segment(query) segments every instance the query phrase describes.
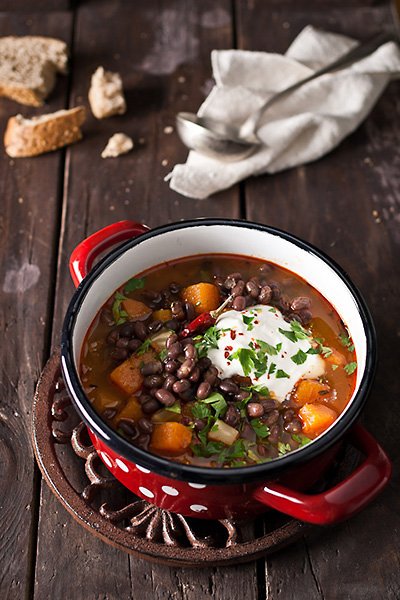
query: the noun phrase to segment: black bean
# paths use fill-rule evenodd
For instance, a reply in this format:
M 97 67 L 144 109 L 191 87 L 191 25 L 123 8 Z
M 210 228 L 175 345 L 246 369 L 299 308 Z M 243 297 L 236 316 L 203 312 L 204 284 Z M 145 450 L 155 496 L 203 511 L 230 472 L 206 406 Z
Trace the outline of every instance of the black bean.
M 128 348 L 130 340 L 129 338 L 125 337 L 121 337 L 117 340 L 116 345 L 116 347 L 119 348 Z
M 312 319 L 312 315 L 310 311 L 306 309 L 301 309 L 297 314 L 300 316 L 302 325 L 304 326 L 308 326 L 311 323 Z
M 211 366 L 211 360 L 207 357 L 202 357 L 198 360 L 197 365 L 199 367 L 200 371 L 203 371 L 207 369 Z
M 157 390 L 155 394 L 155 398 L 165 406 L 170 407 L 176 402 L 176 398 L 175 397 L 171 392 L 166 389 L 162 388 L 161 388 Z
M 120 334 L 118 330 L 114 329 L 114 330 L 110 332 L 107 336 L 106 340 L 107 344 L 113 345 L 116 343 L 120 336 Z
M 244 291 L 245 285 L 244 281 L 240 279 L 233 288 L 232 287 L 231 293 L 234 297 L 241 296 L 242 296 Z
M 150 433 L 152 432 L 154 428 L 154 424 L 150 421 L 150 419 L 143 417 L 138 420 L 138 425 L 141 430 L 146 433 Z
M 220 266 L 218 265 L 213 265 L 210 272 L 212 280 L 213 279 L 222 277 L 222 270 Z
M 268 449 L 265 445 L 260 443 L 260 444 L 257 445 L 257 450 L 258 454 L 262 457 L 266 457 L 268 454 Z
M 131 338 L 133 335 L 134 331 L 134 327 L 132 322 L 128 322 L 127 324 L 126 322 L 120 330 L 120 333 L 121 337 Z
M 271 282 L 270 281 L 269 286 L 272 292 L 272 299 L 276 301 L 277 301 L 280 299 L 281 295 L 281 290 L 279 284 L 276 282 Z
M 161 406 L 160 402 L 155 398 L 150 398 L 144 402 L 143 401 L 142 407 L 142 411 L 143 411 L 145 415 L 149 415 L 159 409 Z
M 111 352 L 110 354 L 113 359 L 117 361 L 123 361 L 127 359 L 128 357 L 128 352 L 126 349 L 120 348 L 114 348 Z
M 143 386 L 148 389 L 156 388 L 160 387 L 163 383 L 163 379 L 160 375 L 156 374 L 152 374 L 145 377 L 143 381 Z
M 194 307 L 193 303 L 189 302 L 185 302 L 186 317 L 189 322 L 193 321 L 196 316 L 195 308 Z
M 194 383 L 198 382 L 200 378 L 201 374 L 201 372 L 198 366 L 196 364 L 192 370 L 189 376 L 189 380 Z
M 307 297 L 297 297 L 292 300 L 290 304 L 290 308 L 294 311 L 297 311 L 305 308 L 309 309 L 311 306 L 311 299 Z
M 177 371 L 176 374 L 179 379 L 184 379 L 188 378 L 195 365 L 194 361 L 191 359 L 186 359 L 181 365 Z
M 115 323 L 111 310 L 107 308 L 105 308 L 101 311 L 100 316 L 100 321 L 105 324 L 111 327 L 115 324 Z
M 147 447 L 150 441 L 150 436 L 147 434 L 143 433 L 138 436 L 138 437 L 135 441 L 136 445 L 140 446 L 142 448 L 147 449 Z
M 260 287 L 254 280 L 249 280 L 246 284 L 246 290 L 250 296 L 251 298 L 256 299 L 258 298 Z
M 229 404 L 227 411 L 224 418 L 224 422 L 233 427 L 235 427 L 240 423 L 241 417 L 239 409 L 233 404 Z
M 117 412 L 116 410 L 112 408 L 107 408 L 102 414 L 103 418 L 108 419 L 112 419 L 116 416 Z
M 293 418 L 295 414 L 295 410 L 292 408 L 287 408 L 282 412 L 282 416 L 284 421 L 291 421 Z
M 170 329 L 176 332 L 177 330 L 178 332 L 181 326 L 180 323 L 177 319 L 172 319 L 165 322 L 165 326 L 169 329 Z
M 279 417 L 279 411 L 275 409 L 272 409 L 264 416 L 262 418 L 263 423 L 268 426 L 270 426 L 274 424 L 278 421 Z
M 237 311 L 241 311 L 245 309 L 246 307 L 246 301 L 245 297 L 241 295 L 234 298 L 232 305 L 232 308 Z
M 194 341 L 193 338 L 189 337 L 185 337 L 181 342 L 183 350 L 185 350 L 186 346 L 189 344 L 194 345 Z
M 131 352 L 135 352 L 142 344 L 141 340 L 136 339 L 132 339 L 129 341 L 128 348 Z
M 165 379 L 163 384 L 163 388 L 168 390 L 171 391 L 172 389 L 173 384 L 177 381 L 176 377 L 173 375 L 168 375 Z
M 293 419 L 285 423 L 284 427 L 285 431 L 286 431 L 291 434 L 296 434 L 301 432 L 302 428 L 302 424 L 300 420 L 296 418 Z
M 266 275 L 270 273 L 272 269 L 271 265 L 267 264 L 269 263 L 265 263 L 259 267 L 259 271 L 262 275 Z
M 198 386 L 197 391 L 197 397 L 202 400 L 208 398 L 211 392 L 211 386 L 209 382 L 205 381 L 204 381 Z
M 166 341 L 166 348 L 169 349 L 171 345 L 172 345 L 178 341 L 178 337 L 176 334 L 172 333 L 168 336 L 168 337 Z
M 146 326 L 143 322 L 139 321 L 135 321 L 134 324 L 134 331 L 135 337 L 142 341 L 143 342 L 147 339 L 148 333 L 147 327 Z
M 169 346 L 167 350 L 167 355 L 168 359 L 175 359 L 179 357 L 182 353 L 182 346 L 179 342 L 175 342 Z
M 155 290 L 149 289 L 145 289 L 142 293 L 143 296 L 147 299 L 156 304 L 160 302 L 161 302 L 162 298 L 161 293 Z
M 195 397 L 195 391 L 191 386 L 185 390 L 184 391 L 179 393 L 179 397 L 182 401 L 187 402 L 193 401 Z M 181 380 L 184 381 L 188 381 L 186 380 Z
M 180 365 L 179 361 L 175 360 L 166 360 L 164 364 L 164 368 L 165 372 L 171 374 L 171 373 L 175 373 Z
M 234 383 L 231 379 L 227 378 L 221 381 L 219 385 L 219 389 L 225 393 L 228 394 L 233 395 L 238 393 L 239 389 L 236 383 Z
M 186 358 L 191 359 L 193 360 L 197 358 L 197 353 L 196 349 L 193 344 L 189 343 L 187 343 L 184 349 L 184 353 Z
M 246 439 L 250 439 L 254 437 L 254 432 L 253 428 L 250 424 L 250 423 L 245 422 L 241 432 L 241 437 Z
M 152 334 L 156 333 L 162 328 L 163 324 L 163 323 L 161 320 L 157 319 L 148 325 L 148 331 Z
M 244 400 L 248 398 L 250 394 L 250 392 L 245 390 L 239 390 L 234 396 L 235 401 L 239 402 Z
M 195 429 L 196 431 L 200 431 L 203 430 L 206 425 L 206 422 L 203 420 L 199 419 L 195 419 L 194 421 Z
M 134 439 L 138 437 L 139 433 L 133 422 L 129 419 L 128 419 L 123 418 L 118 421 L 117 425 L 117 429 L 121 429 L 122 430 L 124 434 L 128 435 L 130 438 Z
M 210 366 L 210 367 L 206 369 L 203 375 L 203 379 L 208 382 L 213 386 L 216 382 L 218 374 L 218 371 L 216 367 L 212 366 Z
M 261 288 L 261 289 L 259 293 L 258 300 L 258 302 L 264 305 L 267 305 L 270 301 L 272 297 L 272 291 L 270 287 L 271 286 L 266 285 Z
M 281 428 L 279 424 L 274 424 L 270 429 L 270 433 L 268 437 L 268 441 L 272 443 L 277 443 L 280 437 L 281 432 Z
M 178 301 L 176 301 L 172 303 L 171 310 L 173 317 L 174 318 L 179 320 L 180 321 L 184 320 L 186 316 L 183 306 L 182 302 Z
M 176 295 L 177 293 L 178 295 L 182 288 L 182 287 L 179 283 L 175 282 L 171 282 L 169 286 L 169 289 L 171 293 Z
M 247 412 L 249 416 L 249 417 L 254 418 L 260 417 L 264 415 L 264 410 L 263 406 L 259 403 L 248 403 L 247 406 Z
M 178 394 L 181 394 L 191 388 L 191 384 L 190 383 L 187 379 L 183 379 L 181 380 L 177 380 L 172 386 L 172 391 Z
M 265 398 L 267 399 L 262 399 L 260 403 L 263 405 L 265 411 L 266 411 L 277 408 L 279 405 L 279 403 L 275 400 L 271 398 Z
M 145 376 L 162 373 L 163 367 L 161 361 L 157 360 L 143 364 L 140 368 L 140 371 L 143 376 Z
M 280 297 L 279 302 L 280 308 L 281 306 L 282 311 L 288 311 L 290 308 L 290 301 L 289 297 L 285 294 L 282 294 Z
M 229 290 L 231 290 L 235 287 L 236 283 L 236 279 L 231 275 L 227 277 L 224 282 L 224 287 Z M 239 279 L 241 278 L 240 276 Z

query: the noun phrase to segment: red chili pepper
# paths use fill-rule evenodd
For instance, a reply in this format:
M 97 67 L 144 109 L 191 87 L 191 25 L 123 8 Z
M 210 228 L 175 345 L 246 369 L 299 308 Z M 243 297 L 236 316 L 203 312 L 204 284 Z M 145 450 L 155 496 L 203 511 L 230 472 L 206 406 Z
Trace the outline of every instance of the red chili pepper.
M 190 336 L 196 335 L 203 332 L 210 327 L 214 325 L 218 317 L 228 304 L 233 297 L 232 295 L 226 299 L 220 307 L 213 311 L 203 313 L 196 318 L 184 328 L 177 338 L 180 340 Z

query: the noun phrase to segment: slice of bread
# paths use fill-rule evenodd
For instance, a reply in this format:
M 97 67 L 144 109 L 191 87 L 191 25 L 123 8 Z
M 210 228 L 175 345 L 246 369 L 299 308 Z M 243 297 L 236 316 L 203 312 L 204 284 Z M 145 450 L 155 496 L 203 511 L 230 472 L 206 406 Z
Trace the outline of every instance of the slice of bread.
M 114 73 L 110 71 L 106 71 L 100 65 L 92 76 L 91 83 L 88 96 L 91 109 L 94 116 L 99 119 L 118 114 L 124 114 L 126 111 L 126 103 L 124 98 L 122 81 L 119 73 Z
M 127 153 L 133 148 L 134 144 L 131 138 L 125 134 L 121 133 L 116 133 L 109 139 L 107 144 L 101 155 L 103 158 L 107 158 L 111 157 L 114 158 Z
M 39 36 L 7 36 L 0 39 L 0 95 L 13 99 L 23 104 L 34 106 L 42 105 L 45 99 L 51 92 L 55 84 L 57 72 L 67 74 L 68 48 L 66 43 L 58 39 Z
M 85 106 L 80 106 L 75 108 L 67 110 L 60 110 L 50 114 L 34 117 L 30 119 L 26 119 L 20 114 L 10 118 L 7 125 L 4 137 L 4 141 L 6 153 L 12 157 L 27 157 L 34 156 L 55 150 L 69 144 L 76 142 L 82 138 L 82 134 L 80 127 L 83 123 L 85 119 Z

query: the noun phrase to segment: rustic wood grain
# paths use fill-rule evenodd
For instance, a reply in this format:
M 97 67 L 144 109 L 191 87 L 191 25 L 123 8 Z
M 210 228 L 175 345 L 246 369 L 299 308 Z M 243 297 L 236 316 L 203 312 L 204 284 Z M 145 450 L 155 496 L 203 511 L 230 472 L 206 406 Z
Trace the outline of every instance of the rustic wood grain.
M 3 148 L 0 158 L 1 211 L 0 216 L 0 261 L 1 279 L 0 312 L 2 339 L 0 350 L 1 375 L 0 418 L 0 461 L 1 465 L 0 510 L 0 595 L 2 599 L 26 598 L 30 592 L 35 551 L 36 509 L 38 499 L 36 485 L 37 476 L 30 437 L 31 406 L 35 383 L 47 357 L 49 341 L 49 315 L 52 309 L 54 262 L 54 249 L 58 225 L 60 172 L 62 153 L 51 154 L 33 159 L 8 159 Z M 0 14 L 0 35 L 21 34 L 53 35 L 70 42 L 71 20 L 68 12 L 34 14 Z M 4 131 L 7 119 L 18 112 L 33 115 L 48 110 L 55 110 L 66 105 L 67 79 L 59 78 L 47 106 L 42 108 L 22 107 L 15 102 L 4 98 L 0 99 L 1 130 Z
M 396 390 L 399 384 L 393 375 L 398 369 L 398 293 L 400 249 L 399 224 L 399 165 L 395 150 L 400 144 L 400 123 L 399 82 L 392 82 L 362 126 L 335 150 L 318 162 L 272 176 L 264 176 L 249 180 L 245 185 L 247 218 L 267 223 L 295 234 L 321 248 L 346 270 L 358 286 L 370 307 L 377 330 L 380 358 L 375 383 L 362 419 L 366 427 L 385 448 L 394 462 L 394 475 L 388 487 L 377 500 L 348 522 L 314 534 L 266 560 L 266 580 L 269 597 L 280 600 L 326 598 L 361 600 L 373 597 L 398 598 L 400 593 L 399 561 L 398 460 L 398 439 L 399 423 Z M 238 37 L 240 45 L 246 49 L 284 52 L 296 34 L 309 22 L 322 28 L 362 38 L 370 36 L 383 27 L 394 28 L 393 15 L 389 4 L 383 3 L 360 10 L 314 10 L 310 13 L 299 8 L 275 7 L 272 17 L 271 36 L 261 38 L 261 20 L 254 17 L 262 8 L 262 2 L 254 2 L 252 8 L 242 1 L 238 17 Z

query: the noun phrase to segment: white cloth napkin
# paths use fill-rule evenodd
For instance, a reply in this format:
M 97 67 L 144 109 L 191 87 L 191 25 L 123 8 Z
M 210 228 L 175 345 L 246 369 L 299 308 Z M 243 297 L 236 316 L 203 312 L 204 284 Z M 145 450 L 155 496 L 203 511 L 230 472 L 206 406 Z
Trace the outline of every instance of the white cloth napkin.
M 342 70 L 324 75 L 300 88 L 267 109 L 258 127 L 258 136 L 266 144 L 249 157 L 238 162 L 227 164 L 190 150 L 186 164 L 178 164 L 166 178 L 172 189 L 190 198 L 203 199 L 252 175 L 273 173 L 318 159 L 334 148 L 365 119 L 390 80 L 400 76 L 400 52 L 396 42 L 387 42 L 369 56 Z M 216 84 L 197 113 L 202 116 L 207 116 L 239 125 L 269 97 L 322 67 L 354 47 L 358 42 L 342 35 L 324 32 L 308 25 L 292 43 L 285 55 L 270 53 L 235 50 L 212 51 L 211 55 L 213 74 Z

